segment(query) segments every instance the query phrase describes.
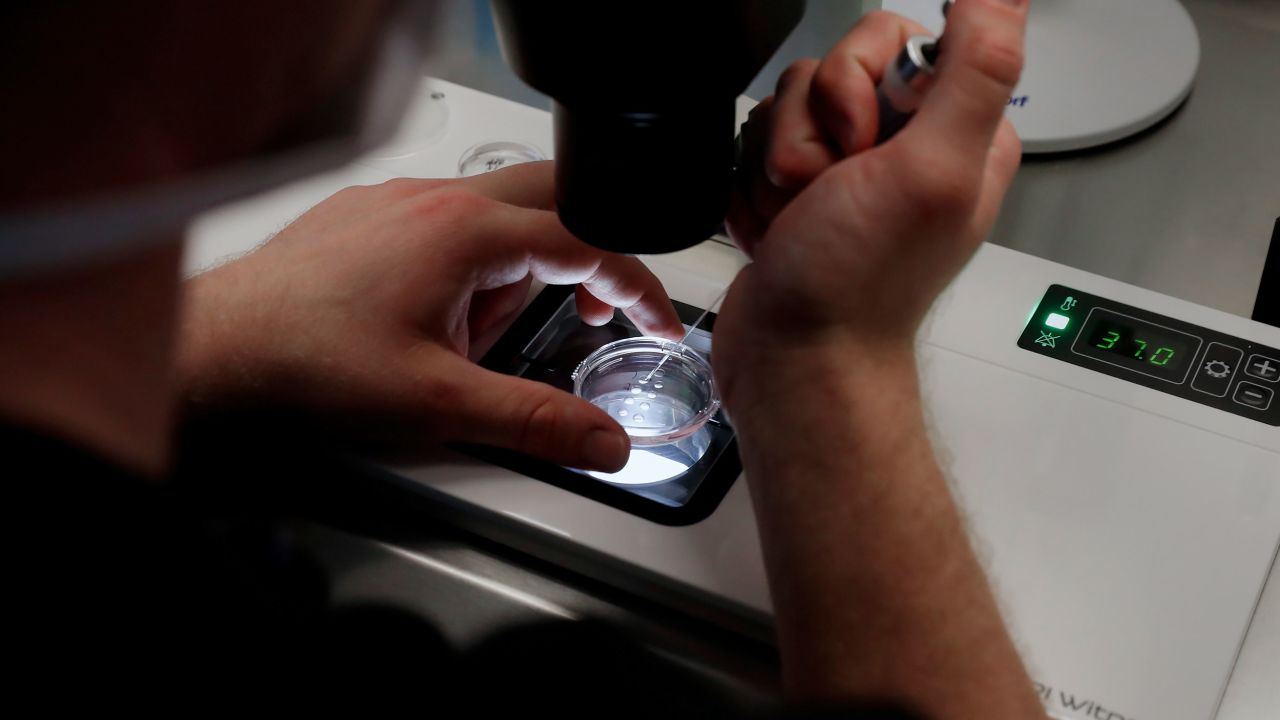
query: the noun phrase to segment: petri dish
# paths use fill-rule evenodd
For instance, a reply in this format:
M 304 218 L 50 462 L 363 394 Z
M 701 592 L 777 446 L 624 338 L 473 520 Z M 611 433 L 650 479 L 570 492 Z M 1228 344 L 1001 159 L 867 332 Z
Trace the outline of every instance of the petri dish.
M 478 144 L 465 151 L 459 160 L 458 177 L 470 177 L 501 169 L 510 166 L 530 162 L 545 160 L 545 155 L 535 147 L 517 142 L 499 141 Z
M 607 343 L 581 362 L 572 374 L 575 394 L 600 408 L 621 424 L 631 438 L 633 447 L 672 444 L 697 433 L 718 410 L 720 403 L 710 365 L 700 353 L 683 344 L 657 337 L 634 337 Z

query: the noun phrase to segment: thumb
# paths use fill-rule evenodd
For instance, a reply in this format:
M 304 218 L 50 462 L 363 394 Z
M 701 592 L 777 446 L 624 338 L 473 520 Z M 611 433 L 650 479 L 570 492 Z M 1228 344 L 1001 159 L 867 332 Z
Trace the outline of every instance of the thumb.
M 1005 115 L 1007 101 L 1017 85 L 1023 65 L 1026 26 L 1029 0 L 967 0 L 955 4 L 948 16 L 945 34 L 941 41 L 937 80 L 925 96 L 918 112 L 901 134 L 905 142 L 913 144 L 934 162 L 951 162 L 970 172 L 969 178 L 975 182 L 979 179 L 996 131 Z
M 457 391 L 449 393 L 454 405 L 446 412 L 453 422 L 443 430 L 447 440 L 485 444 L 521 452 L 554 463 L 577 468 L 614 472 L 621 469 L 629 458 L 630 442 L 622 427 L 601 410 L 581 399 L 544 383 L 513 377 L 490 371 L 458 358 L 458 364 L 450 374 Z

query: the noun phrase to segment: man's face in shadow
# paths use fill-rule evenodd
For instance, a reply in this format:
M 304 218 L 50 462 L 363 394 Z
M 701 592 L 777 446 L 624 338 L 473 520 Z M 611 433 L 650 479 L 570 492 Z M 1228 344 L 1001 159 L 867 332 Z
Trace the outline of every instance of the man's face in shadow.
M 395 0 L 274 0 L 270 2 L 141 0 L 119 3 L 79 2 L 19 3 L 0 12 L 0 44 L 8 56 L 0 66 L 9 110 L 0 115 L 0 153 L 10 169 L 0 181 L 0 213 L 36 208 L 168 179 L 205 168 L 228 164 L 273 147 L 331 98 L 366 81 L 387 24 L 395 14 Z

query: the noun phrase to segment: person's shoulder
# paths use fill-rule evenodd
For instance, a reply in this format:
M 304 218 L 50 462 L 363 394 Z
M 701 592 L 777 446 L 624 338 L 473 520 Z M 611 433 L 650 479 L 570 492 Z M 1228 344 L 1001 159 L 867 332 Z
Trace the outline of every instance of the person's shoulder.
M 65 498 L 74 492 L 98 495 L 108 491 L 114 496 L 121 487 L 141 493 L 154 486 L 133 472 L 96 453 L 87 447 L 56 432 L 16 424 L 0 422 L 0 455 L 11 476 L 21 481 L 9 484 L 9 491 L 25 494 L 54 494 Z
M 4 462 L 5 504 L 10 509 L 4 533 L 14 542 L 10 548 L 21 557 L 35 563 L 46 557 L 49 563 L 65 562 L 75 556 L 84 564 L 108 563 L 106 556 L 119 540 L 143 529 L 164 513 L 157 511 L 167 500 L 162 486 L 102 456 L 87 447 L 53 432 L 12 424 L 0 424 L 0 462 Z M 102 554 L 84 555 L 92 548 Z

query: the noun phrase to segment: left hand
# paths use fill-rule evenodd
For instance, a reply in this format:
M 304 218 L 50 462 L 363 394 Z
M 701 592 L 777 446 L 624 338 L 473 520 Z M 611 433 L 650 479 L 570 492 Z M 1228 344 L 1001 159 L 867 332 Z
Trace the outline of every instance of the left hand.
M 619 307 L 644 333 L 679 338 L 684 330 L 659 280 L 638 260 L 593 248 L 568 234 L 552 211 L 553 182 L 550 162 L 518 166 L 465 180 L 398 179 L 376 186 L 347 188 L 316 206 L 251 255 L 189 281 L 178 371 L 187 411 L 192 414 L 266 419 L 381 453 L 404 454 L 443 441 L 477 442 L 517 450 L 563 465 L 612 471 L 622 468 L 629 454 L 629 438 L 616 422 L 594 406 L 548 385 L 487 371 L 467 359 L 473 344 L 491 339 L 507 325 L 523 305 L 533 279 L 553 284 L 576 284 L 579 314 L 589 323 L 604 324 Z

